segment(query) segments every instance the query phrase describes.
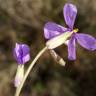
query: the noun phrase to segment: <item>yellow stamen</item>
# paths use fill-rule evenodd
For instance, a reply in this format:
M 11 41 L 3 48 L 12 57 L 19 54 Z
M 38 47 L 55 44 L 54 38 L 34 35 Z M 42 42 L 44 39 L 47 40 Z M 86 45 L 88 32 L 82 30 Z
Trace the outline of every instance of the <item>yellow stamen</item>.
M 76 33 L 80 30 L 77 28 L 72 31 L 75 33 Z

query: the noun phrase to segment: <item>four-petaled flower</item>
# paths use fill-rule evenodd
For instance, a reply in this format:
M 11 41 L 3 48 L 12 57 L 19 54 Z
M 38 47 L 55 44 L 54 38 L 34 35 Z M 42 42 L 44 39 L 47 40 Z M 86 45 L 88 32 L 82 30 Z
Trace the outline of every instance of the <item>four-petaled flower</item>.
M 29 55 L 30 50 L 28 45 L 24 44 L 20 44 L 16 43 L 16 46 L 15 46 L 13 54 L 15 58 L 18 63 L 17 73 L 16 73 L 14 85 L 16 86 L 14 87 L 18 87 L 20 84 L 24 76 L 24 64 L 30 60 L 30 53 Z
M 76 41 L 83 47 L 89 50 L 96 50 L 96 39 L 91 36 L 87 34 L 80 33 L 76 33 L 78 32 L 78 29 L 73 29 L 75 20 L 76 18 L 77 13 L 77 9 L 75 5 L 68 3 L 66 4 L 65 5 L 63 11 L 65 21 L 68 26 L 68 28 L 66 28 L 62 26 L 55 23 L 51 22 L 46 23 L 44 29 L 44 35 L 46 39 L 48 39 L 47 43 L 45 44 L 49 46 L 49 49 L 53 49 L 64 43 L 65 43 L 65 41 L 61 41 L 64 40 L 61 38 L 65 38 L 66 36 L 66 32 L 67 33 L 70 35 L 66 37 L 69 37 L 71 38 L 69 39 L 67 44 L 68 48 L 68 59 L 71 60 L 75 60 L 76 58 L 76 49 L 75 45 Z M 64 36 L 60 36 L 63 34 L 64 34 Z M 71 35 L 69 34 L 70 31 Z M 60 40 L 58 40 L 58 39 L 62 39 Z M 56 43 L 57 41 L 57 45 Z M 50 46 L 51 45 L 53 46 Z

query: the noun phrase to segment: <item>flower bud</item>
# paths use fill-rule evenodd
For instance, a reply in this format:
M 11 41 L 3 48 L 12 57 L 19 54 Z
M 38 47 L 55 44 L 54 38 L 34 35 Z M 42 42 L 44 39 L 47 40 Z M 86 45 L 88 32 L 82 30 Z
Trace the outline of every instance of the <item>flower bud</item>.
M 19 65 L 20 63 L 20 65 L 24 64 L 30 60 L 30 49 L 28 45 L 24 44 L 20 44 L 16 43 L 16 45 L 14 49 L 13 54 L 15 58 Z
M 54 60 L 58 63 L 63 66 L 65 66 L 66 63 L 63 59 L 63 58 L 58 55 L 54 50 L 50 50 L 50 52 Z

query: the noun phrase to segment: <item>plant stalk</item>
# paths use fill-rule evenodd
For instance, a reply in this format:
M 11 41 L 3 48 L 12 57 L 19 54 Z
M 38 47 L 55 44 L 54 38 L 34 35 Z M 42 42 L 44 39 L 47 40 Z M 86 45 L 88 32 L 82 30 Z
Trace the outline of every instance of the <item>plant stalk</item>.
M 47 49 L 47 47 L 44 47 L 37 55 L 34 59 L 30 65 L 27 70 L 21 83 L 19 87 L 17 87 L 16 91 L 15 96 L 19 96 L 23 86 L 31 70 L 34 66 L 37 61 L 40 57 Z

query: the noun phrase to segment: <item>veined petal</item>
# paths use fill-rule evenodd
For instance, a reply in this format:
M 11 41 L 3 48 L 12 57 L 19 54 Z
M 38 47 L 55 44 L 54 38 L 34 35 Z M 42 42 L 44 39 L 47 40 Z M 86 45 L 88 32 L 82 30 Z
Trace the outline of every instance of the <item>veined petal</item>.
M 44 35 L 46 39 L 50 39 L 56 36 L 61 34 L 62 33 L 63 33 L 68 29 L 62 26 L 52 22 L 49 22 L 45 24 L 44 29 Z
M 69 27 L 69 28 L 73 29 L 74 24 L 76 17 L 77 13 L 77 9 L 75 5 L 68 3 L 66 4 L 65 5 L 63 9 L 64 18 L 66 23 Z
M 74 36 L 72 36 L 68 43 L 68 59 L 71 60 L 76 60 L 76 45 L 75 47 L 76 39 L 75 40 Z
M 96 39 L 90 35 L 86 34 L 78 33 L 77 32 L 75 36 L 79 44 L 83 47 L 89 50 L 96 50 Z

